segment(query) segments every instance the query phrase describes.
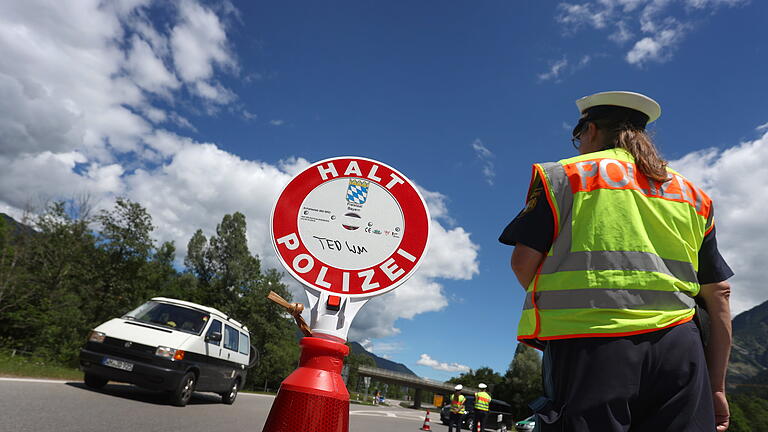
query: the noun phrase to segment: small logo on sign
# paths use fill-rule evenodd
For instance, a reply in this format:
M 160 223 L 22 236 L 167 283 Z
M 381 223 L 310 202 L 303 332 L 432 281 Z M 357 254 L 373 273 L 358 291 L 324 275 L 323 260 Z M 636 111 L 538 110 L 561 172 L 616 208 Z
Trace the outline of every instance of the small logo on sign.
M 132 343 L 133 342 L 128 341 L 124 343 L 124 347 L 127 348 L 131 347 Z
M 361 205 L 365 203 L 367 198 L 369 187 L 369 182 L 355 179 L 349 179 L 349 185 L 347 190 L 346 199 L 349 203 Z

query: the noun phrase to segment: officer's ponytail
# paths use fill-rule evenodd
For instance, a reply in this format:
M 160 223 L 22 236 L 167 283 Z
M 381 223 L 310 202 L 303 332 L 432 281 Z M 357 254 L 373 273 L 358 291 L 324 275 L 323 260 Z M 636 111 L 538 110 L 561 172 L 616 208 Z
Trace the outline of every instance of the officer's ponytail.
M 623 122 L 611 124 L 600 124 L 604 121 L 599 120 L 595 122 L 600 128 L 607 132 L 606 137 L 607 148 L 622 148 L 629 152 L 635 159 L 635 163 L 641 173 L 651 180 L 664 183 L 671 178 L 666 169 L 668 162 L 660 156 L 651 138 L 645 130 L 634 125 L 628 122 Z

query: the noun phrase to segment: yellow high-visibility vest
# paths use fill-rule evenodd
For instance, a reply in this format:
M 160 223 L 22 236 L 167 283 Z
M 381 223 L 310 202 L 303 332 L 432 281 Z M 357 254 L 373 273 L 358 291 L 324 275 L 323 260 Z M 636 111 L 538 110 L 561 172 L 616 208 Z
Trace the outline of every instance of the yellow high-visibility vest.
M 632 335 L 661 329 L 689 321 L 694 316 L 694 299 L 700 288 L 697 278 L 699 249 L 706 234 L 714 227 L 712 201 L 702 190 L 673 170 L 668 169 L 671 180 L 661 184 L 648 180 L 638 169 L 631 154 L 622 149 L 610 149 L 546 164 L 535 164 L 529 194 L 541 184 L 554 216 L 555 236 L 552 246 L 528 288 L 518 331 L 518 340 L 540 348 L 544 340 L 583 337 Z
M 453 394 L 450 399 L 451 403 L 450 411 L 454 413 L 465 414 L 465 401 L 466 399 L 464 395 L 459 395 L 458 398 Z
M 489 406 L 491 399 L 491 395 L 484 391 L 480 391 L 482 392 L 475 393 L 475 402 L 474 407 L 476 410 L 487 411 L 489 410 Z

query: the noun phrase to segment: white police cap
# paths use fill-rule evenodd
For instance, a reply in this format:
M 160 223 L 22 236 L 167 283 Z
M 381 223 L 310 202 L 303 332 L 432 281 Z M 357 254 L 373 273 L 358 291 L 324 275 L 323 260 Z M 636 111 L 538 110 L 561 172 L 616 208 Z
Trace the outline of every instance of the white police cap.
M 480 383 L 478 386 L 479 389 L 486 389 L 487 387 L 487 385 L 483 383 Z
M 456 385 L 454 389 L 458 391 L 462 390 L 463 389 L 463 385 L 459 384 L 457 385 Z
M 575 102 L 581 114 L 583 114 L 590 108 L 598 106 L 618 106 L 633 109 L 646 115 L 648 118 L 647 125 L 659 118 L 661 113 L 660 105 L 654 100 L 640 93 L 624 91 L 609 91 L 598 93 L 580 98 Z

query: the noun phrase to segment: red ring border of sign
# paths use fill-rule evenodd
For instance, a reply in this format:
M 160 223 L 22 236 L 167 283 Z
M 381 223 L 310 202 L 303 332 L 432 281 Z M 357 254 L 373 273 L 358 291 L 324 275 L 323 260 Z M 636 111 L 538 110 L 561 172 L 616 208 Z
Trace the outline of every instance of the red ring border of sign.
M 430 215 L 424 199 L 412 182 L 397 170 L 386 164 L 369 158 L 350 156 L 342 156 L 322 160 L 314 163 L 291 179 L 278 196 L 270 216 L 270 232 L 272 244 L 281 263 L 296 280 L 311 288 L 350 297 L 371 297 L 383 294 L 396 288 L 407 280 L 418 268 L 428 248 L 430 233 Z M 400 243 L 394 253 L 383 261 L 365 269 L 353 270 L 340 269 L 324 263 L 312 254 L 302 243 L 298 233 L 298 219 L 300 207 L 310 192 L 327 181 L 336 180 L 341 178 L 359 178 L 376 183 L 389 191 L 401 208 L 404 220 L 403 235 Z M 301 254 L 309 255 L 314 260 L 314 264 L 310 270 L 300 274 L 290 264 Z M 395 265 L 404 272 L 393 280 L 382 275 L 381 267 L 391 259 L 395 259 Z M 327 166 L 333 162 L 338 174 L 322 180 L 318 167 Z M 291 235 L 295 234 L 298 245 L 295 249 L 289 249 L 285 243 L 281 247 L 277 241 Z M 356 161 L 363 176 L 342 174 L 352 160 Z M 404 181 L 389 189 L 385 186 L 392 178 L 389 174 L 393 174 Z M 379 283 L 378 287 L 363 291 L 362 284 L 367 281 L 369 283 Z M 349 291 L 343 291 L 343 273 L 347 273 Z M 378 167 L 373 175 L 380 181 L 371 178 L 371 169 L 374 165 Z M 330 287 L 318 285 L 318 281 L 329 283 Z M 326 272 L 318 279 L 324 267 Z M 407 254 L 399 254 L 402 249 Z M 367 277 L 372 270 L 373 276 Z M 274 226 L 277 219 L 278 227 Z

